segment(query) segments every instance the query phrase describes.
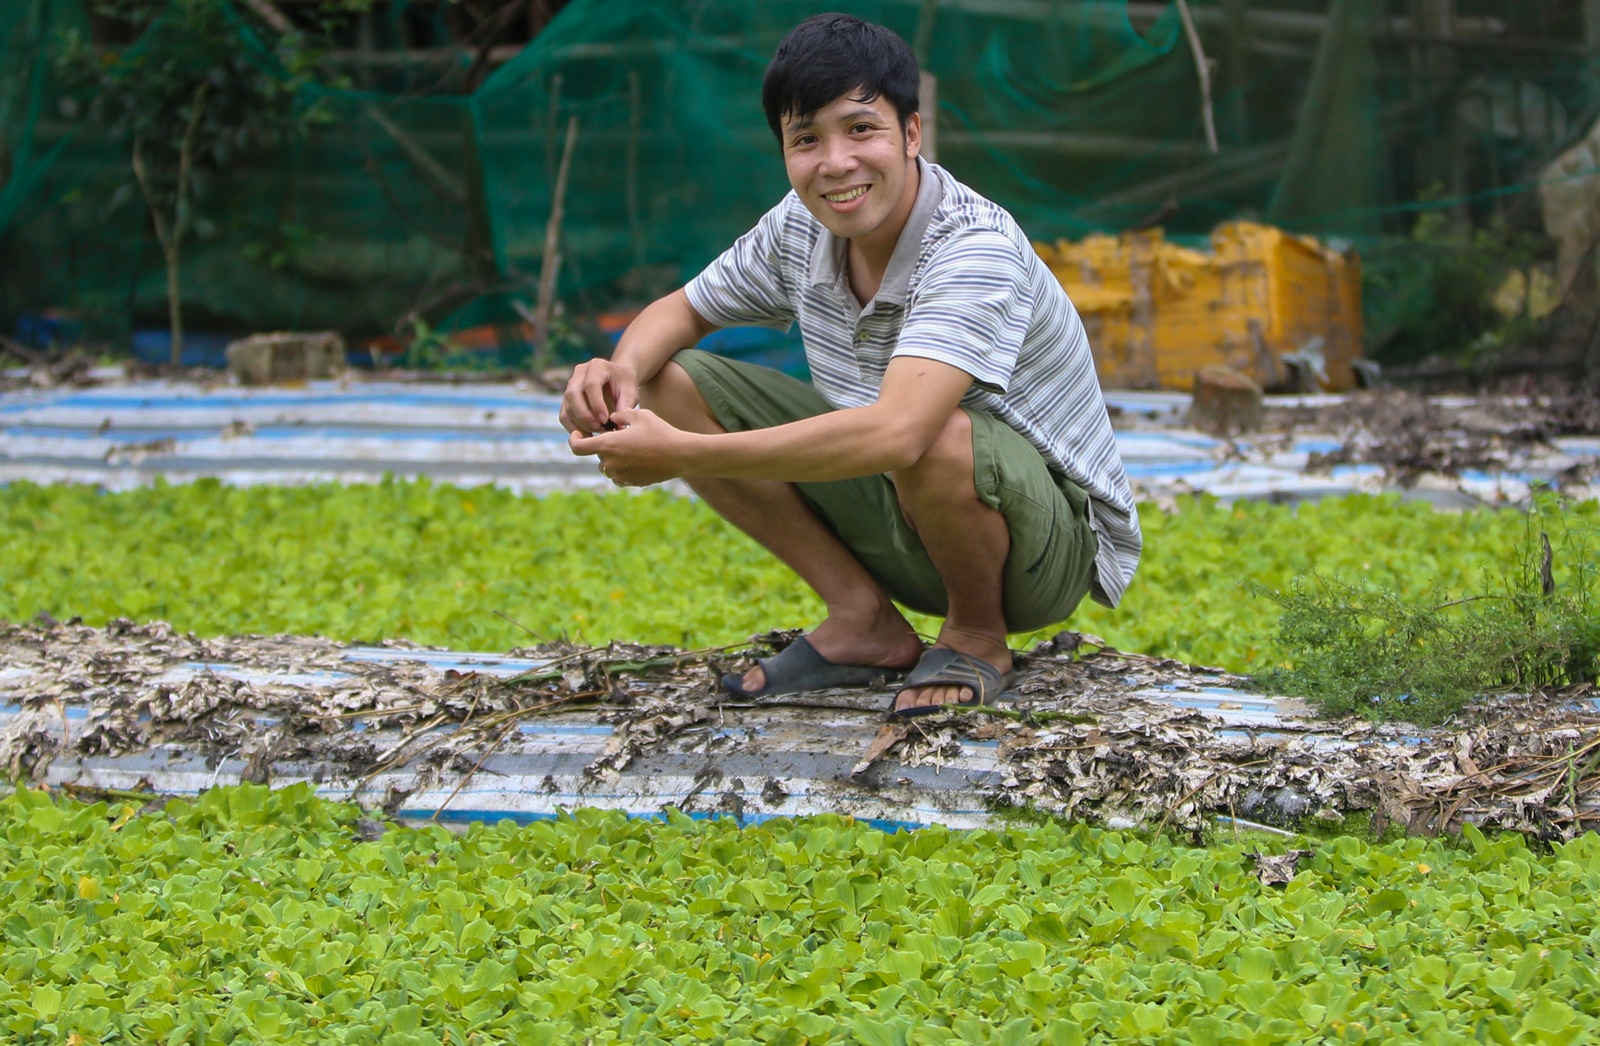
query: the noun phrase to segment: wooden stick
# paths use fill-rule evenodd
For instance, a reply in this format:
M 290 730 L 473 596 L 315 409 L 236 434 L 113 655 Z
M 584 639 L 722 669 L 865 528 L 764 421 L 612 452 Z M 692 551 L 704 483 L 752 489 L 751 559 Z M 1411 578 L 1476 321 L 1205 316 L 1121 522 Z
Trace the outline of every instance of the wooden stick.
M 63 782 L 58 786 L 64 791 L 70 794 L 85 794 L 102 796 L 112 798 L 149 802 L 155 800 L 173 798 L 171 795 L 158 793 L 105 787 L 67 782 Z
M 21 343 L 0 334 L 0 349 L 12 353 L 25 363 L 41 365 L 49 361 L 47 353 L 37 351 Z
M 470 770 L 462 776 L 455 788 L 428 820 L 436 822 L 448 806 L 465 787 L 488 759 L 518 727 L 513 723 L 498 734 L 487 746 L 482 756 Z
M 912 46 L 914 56 L 920 68 L 919 103 L 922 139 L 920 155 L 930 162 L 937 162 L 937 77 L 928 69 L 933 31 L 938 11 L 938 0 L 923 0 L 919 10 Z
M 1241 827 L 1250 830 L 1272 833 L 1289 838 L 1295 838 L 1295 833 L 1280 828 L 1238 818 L 1231 816 L 1219 816 L 1215 819 L 1220 822 L 1232 824 L 1236 829 Z
M 467 193 L 463 182 L 375 105 L 369 104 L 364 106 L 364 113 L 394 141 L 423 174 L 453 202 L 458 204 L 466 202 Z
M 578 116 L 572 115 L 569 119 L 565 143 L 556 177 L 550 218 L 547 223 L 535 316 L 533 370 L 541 369 L 549 363 L 548 335 L 554 306 L 560 261 L 559 240 L 564 211 L 565 197 L 572 157 L 579 126 Z
M 558 118 L 564 77 L 558 72 L 551 77 L 546 117 L 543 123 L 543 138 L 545 150 L 544 164 L 547 181 L 553 180 L 556 173 L 555 136 L 554 132 Z
M 938 11 L 939 0 L 922 0 L 918 13 L 917 23 L 911 42 L 913 53 L 919 67 L 926 69 L 929 63 L 929 53 L 934 26 Z
M 189 187 L 194 156 L 194 142 L 210 85 L 209 81 L 202 81 L 194 93 L 191 103 L 191 113 L 180 147 L 176 194 L 171 239 L 167 245 L 168 287 L 172 368 L 181 366 L 183 345 L 183 323 L 181 297 L 180 253 L 183 239 L 191 222 L 192 208 L 189 203 Z
M 1177 0 L 1178 11 L 1195 60 L 1202 99 L 1202 115 L 1209 151 L 1214 154 L 1219 151 L 1211 94 L 1209 63 L 1188 5 L 1187 0 Z
M 282 11 L 277 8 L 270 0 L 242 0 L 243 4 L 265 22 L 273 29 L 280 33 L 287 34 L 294 31 L 293 24 Z

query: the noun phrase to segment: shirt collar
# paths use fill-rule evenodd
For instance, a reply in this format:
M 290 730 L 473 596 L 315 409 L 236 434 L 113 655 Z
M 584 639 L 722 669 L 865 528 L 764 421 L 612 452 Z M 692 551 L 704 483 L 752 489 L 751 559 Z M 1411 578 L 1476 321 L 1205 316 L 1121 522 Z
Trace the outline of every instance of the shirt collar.
M 919 186 L 916 200 L 897 241 L 874 301 L 903 304 L 914 268 L 920 253 L 922 240 L 943 197 L 943 188 L 937 170 L 919 155 L 917 159 Z M 811 255 L 808 280 L 812 286 L 833 286 L 843 278 L 847 241 L 823 228 Z

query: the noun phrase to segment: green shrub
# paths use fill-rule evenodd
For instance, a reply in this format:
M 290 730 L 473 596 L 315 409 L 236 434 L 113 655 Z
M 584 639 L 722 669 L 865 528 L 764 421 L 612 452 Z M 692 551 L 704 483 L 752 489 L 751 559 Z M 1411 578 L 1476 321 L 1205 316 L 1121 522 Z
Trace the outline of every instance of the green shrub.
M 1512 569 L 1496 585 L 1457 599 L 1438 589 L 1416 599 L 1386 587 L 1315 575 L 1296 577 L 1287 591 L 1274 591 L 1258 583 L 1246 583 L 1250 591 L 1279 605 L 1278 642 L 1291 664 L 1263 674 L 1262 686 L 1309 697 L 1329 714 L 1361 714 L 1433 724 L 1451 716 L 1471 699 L 1499 689 L 1529 689 L 1594 682 L 1600 673 L 1600 590 L 1595 559 L 1597 527 L 1549 496 L 1540 498 L 1526 519 Z
M 1471 365 L 1491 363 L 1499 353 L 1537 341 L 1548 325 L 1526 309 L 1506 316 L 1494 304 L 1495 295 L 1507 278 L 1517 272 L 1526 280 L 1551 250 L 1549 238 L 1516 230 L 1500 220 L 1478 229 L 1462 226 L 1443 210 L 1427 210 L 1420 213 L 1409 236 L 1387 238 L 1366 246 L 1362 252 L 1364 317 L 1368 354 L 1386 365 L 1415 364 L 1435 356 Z

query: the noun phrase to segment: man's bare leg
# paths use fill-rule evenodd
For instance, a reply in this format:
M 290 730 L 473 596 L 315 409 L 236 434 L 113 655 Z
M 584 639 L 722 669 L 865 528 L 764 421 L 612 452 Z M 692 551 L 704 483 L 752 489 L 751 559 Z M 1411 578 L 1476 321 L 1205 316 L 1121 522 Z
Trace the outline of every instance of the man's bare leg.
M 836 663 L 905 669 L 914 664 L 924 648 L 911 627 L 880 586 L 803 499 L 793 484 L 773 481 L 717 479 L 695 479 L 688 485 L 723 518 L 758 542 L 796 572 L 818 594 L 827 606 L 827 617 L 807 637 L 820 655 Z M 725 432 L 685 369 L 671 361 L 641 391 L 642 404 L 679 429 L 702 433 Z M 740 680 L 747 690 L 760 690 L 765 684 L 764 671 L 757 665 Z
M 1003 571 L 1010 548 L 1010 532 L 1003 516 L 978 499 L 975 483 L 971 420 L 965 412 L 957 409 L 923 457 L 910 468 L 892 474 L 905 515 L 920 539 L 945 585 L 949 601 L 948 613 L 936 645 L 981 658 L 1005 674 L 1012 670 L 1003 605 Z M 896 709 L 956 703 L 973 697 L 969 687 L 924 687 L 902 691 L 896 702 Z

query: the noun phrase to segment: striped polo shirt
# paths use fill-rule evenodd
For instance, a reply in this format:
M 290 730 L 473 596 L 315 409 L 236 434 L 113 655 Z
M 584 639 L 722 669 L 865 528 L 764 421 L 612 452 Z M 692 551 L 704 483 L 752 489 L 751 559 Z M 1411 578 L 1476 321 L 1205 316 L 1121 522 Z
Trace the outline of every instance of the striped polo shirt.
M 1142 539 L 1132 493 L 1116 446 L 1084 328 L 1072 303 L 1009 213 L 953 178 L 948 172 L 919 158 L 919 193 L 876 296 L 863 308 L 849 287 L 845 259 L 847 241 L 828 232 L 792 192 L 684 288 L 691 306 L 707 321 L 721 327 L 753 325 L 787 329 L 798 320 L 814 386 L 833 407 L 843 409 L 875 403 L 889 360 L 896 355 L 928 358 L 962 369 L 975 379 L 962 405 L 992 414 L 1024 436 L 1055 469 L 1083 487 L 1091 497 L 1091 525 L 1100 540 L 1092 598 L 1108 607 L 1117 605 L 1140 560 Z

